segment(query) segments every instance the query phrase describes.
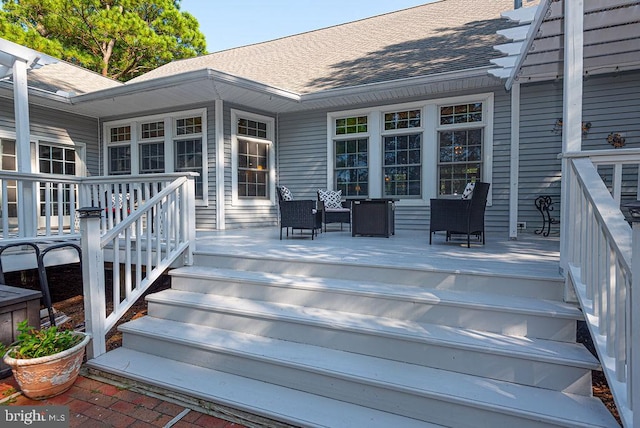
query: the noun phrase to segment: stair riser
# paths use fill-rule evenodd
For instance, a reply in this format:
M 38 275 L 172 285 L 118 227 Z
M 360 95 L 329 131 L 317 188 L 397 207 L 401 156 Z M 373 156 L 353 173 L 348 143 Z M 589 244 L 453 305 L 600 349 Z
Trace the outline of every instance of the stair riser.
M 372 330 L 350 331 L 328 324 L 320 325 L 271 319 L 200 310 L 196 308 L 188 309 L 149 302 L 149 316 L 187 323 L 214 326 L 218 328 L 329 348 L 430 367 L 546 388 L 586 395 L 591 393 L 591 373 L 589 369 L 574 368 L 549 362 L 537 361 L 526 356 L 500 355 L 489 352 L 483 348 L 461 347 L 439 342 L 425 343 L 396 337 L 376 335 Z
M 508 335 L 540 338 L 571 342 L 576 340 L 576 320 L 552 317 L 546 314 L 534 314 L 480 307 L 452 302 L 418 303 L 409 299 L 389 299 L 382 295 L 376 296 L 334 292 L 330 290 L 312 290 L 296 288 L 294 283 L 289 286 L 281 286 L 264 283 L 253 283 L 232 280 L 174 277 L 172 284 L 172 289 L 201 293 L 210 293 L 218 295 L 304 306 L 308 306 L 311 301 L 315 308 L 378 316 L 390 318 L 498 333 Z
M 195 254 L 195 265 L 214 267 L 224 269 L 234 269 L 267 273 L 287 274 L 361 281 L 373 281 L 393 284 L 414 285 L 429 288 L 463 291 L 474 291 L 551 300 L 563 300 L 561 282 L 547 279 L 525 278 L 458 272 L 428 271 L 403 267 L 399 268 L 383 267 L 348 264 L 327 263 L 290 260 L 265 259 L 222 255 L 213 255 Z
M 455 414 L 456 426 L 482 427 L 509 426 L 538 426 L 531 421 L 523 420 L 499 412 L 491 413 L 476 408 L 478 403 L 467 403 L 461 400 L 451 400 L 438 394 L 425 394 L 375 382 L 359 380 L 348 376 L 332 375 L 307 367 L 290 367 L 256 359 L 211 352 L 207 350 L 190 348 L 186 351 L 183 345 L 141 336 L 124 335 L 123 342 L 126 347 L 199 366 L 206 367 L 246 377 L 351 403 L 439 424 L 451 423 L 451 418 Z M 474 418 L 481 418 L 480 422 Z

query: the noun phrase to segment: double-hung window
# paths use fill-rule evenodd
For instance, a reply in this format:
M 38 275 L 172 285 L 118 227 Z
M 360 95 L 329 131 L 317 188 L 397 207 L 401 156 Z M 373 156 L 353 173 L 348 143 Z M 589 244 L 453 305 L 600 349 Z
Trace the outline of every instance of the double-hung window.
M 140 161 L 139 171 L 141 174 L 154 173 L 165 173 L 165 162 L 164 139 L 165 136 L 164 121 L 153 121 L 151 122 L 145 122 L 141 124 L 141 131 L 139 149 L 139 163 Z
M 439 157 L 438 162 L 438 194 L 442 196 L 462 194 L 468 182 L 482 180 L 484 164 L 483 159 L 485 126 L 482 101 L 470 103 L 439 105 L 439 123 L 437 136 Z
M 203 199 L 203 139 L 202 116 L 191 117 L 176 119 L 175 124 L 174 148 L 175 158 L 175 171 L 190 171 L 199 173 L 199 176 L 195 178 L 195 192 L 196 198 Z
M 411 109 L 384 113 L 383 118 L 384 128 L 382 138 L 382 143 L 384 152 L 383 159 L 383 176 L 384 180 L 383 197 L 419 198 L 422 194 L 422 125 L 420 109 Z
M 269 197 L 269 177 L 270 173 L 269 154 L 271 143 L 268 139 L 268 126 L 266 122 L 239 117 L 236 124 L 237 148 L 237 192 L 238 198 L 263 198 L 265 199 Z
M 109 129 L 108 140 L 109 144 L 108 151 L 108 173 L 111 175 L 118 175 L 131 174 L 131 126 L 129 125 L 123 126 L 113 127 Z
M 334 137 L 333 141 L 335 189 L 342 191 L 342 197 L 348 197 L 367 196 L 369 192 L 369 133 L 368 115 L 335 118 L 333 131 Z

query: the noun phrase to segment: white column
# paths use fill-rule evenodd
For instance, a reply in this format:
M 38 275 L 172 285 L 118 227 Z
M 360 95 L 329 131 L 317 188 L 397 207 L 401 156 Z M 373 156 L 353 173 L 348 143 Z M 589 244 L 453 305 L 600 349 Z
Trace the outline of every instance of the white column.
M 581 151 L 582 128 L 581 130 L 582 114 L 583 79 L 583 34 L 584 0 L 564 0 L 564 65 L 563 88 L 563 110 L 562 153 Z M 568 240 L 572 238 L 567 235 L 572 215 L 566 179 L 569 165 L 567 159 L 563 157 L 562 164 L 561 202 L 560 248 L 561 255 L 560 260 L 560 268 L 566 272 L 567 268 L 568 248 Z
M 17 171 L 29 173 L 32 172 L 31 163 L 30 131 L 27 75 L 27 62 L 16 59 L 13 63 L 13 79 L 14 87 L 13 91 L 14 99 L 14 112 L 16 137 Z M 20 236 L 36 236 L 36 221 L 33 214 L 38 211 L 34 203 L 35 190 L 33 188 L 36 183 L 18 182 L 18 220 L 20 232 Z
M 520 113 L 520 83 L 514 83 L 511 89 L 511 132 L 510 175 L 509 213 L 509 239 L 517 239 L 518 232 L 517 227 L 519 204 L 518 205 L 519 189 L 519 157 Z
M 216 228 L 220 230 L 226 229 L 225 212 L 225 169 L 224 146 L 223 109 L 223 102 L 220 98 L 215 101 L 214 123 L 215 131 L 216 159 L 215 163 L 216 173 Z M 273 164 L 272 168 L 276 168 Z
M 106 353 L 105 332 L 106 313 L 105 300 L 104 267 L 103 252 L 101 246 L 100 220 L 103 209 L 96 207 L 80 208 L 78 211 L 80 222 L 82 261 L 83 288 L 85 321 L 85 330 L 92 335 L 92 341 L 87 350 L 88 360 Z

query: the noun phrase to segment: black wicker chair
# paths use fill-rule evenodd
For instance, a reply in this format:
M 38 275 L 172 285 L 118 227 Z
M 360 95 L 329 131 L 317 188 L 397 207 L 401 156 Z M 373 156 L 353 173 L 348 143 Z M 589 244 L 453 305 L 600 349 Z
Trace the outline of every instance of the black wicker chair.
M 470 247 L 470 236 L 475 234 L 478 238 L 482 237 L 482 244 L 485 245 L 485 233 L 484 218 L 487 199 L 490 183 L 476 182 L 471 199 L 431 199 L 430 236 L 429 242 L 431 246 L 433 234 L 438 231 L 446 231 L 446 239 L 449 240 L 453 234 L 467 234 L 467 246 Z
M 282 187 L 278 187 L 279 206 L 280 216 L 280 240 L 282 240 L 282 229 L 287 227 L 287 236 L 289 236 L 289 227 L 292 231 L 296 229 L 307 230 L 311 230 L 311 236 L 313 240 L 317 230 L 321 228 L 321 216 L 316 207 L 316 202 L 313 200 L 284 200 L 282 192 Z
M 321 214 L 321 220 L 324 225 L 324 231 L 327 232 L 327 224 L 334 223 L 340 223 L 340 230 L 343 230 L 343 224 L 345 223 L 349 224 L 349 230 L 351 230 L 351 211 L 350 207 L 351 203 L 350 201 L 342 201 L 342 208 L 337 209 L 335 208 L 326 208 L 324 203 L 320 195 L 320 191 L 317 192 L 318 200 L 318 209 Z

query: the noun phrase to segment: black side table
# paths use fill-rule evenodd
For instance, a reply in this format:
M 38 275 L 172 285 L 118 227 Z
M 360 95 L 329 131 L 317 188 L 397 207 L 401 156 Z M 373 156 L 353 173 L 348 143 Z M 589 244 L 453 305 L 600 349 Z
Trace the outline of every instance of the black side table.
M 362 200 L 352 200 L 352 236 L 366 236 L 389 237 L 395 233 L 395 199 L 362 199 Z

